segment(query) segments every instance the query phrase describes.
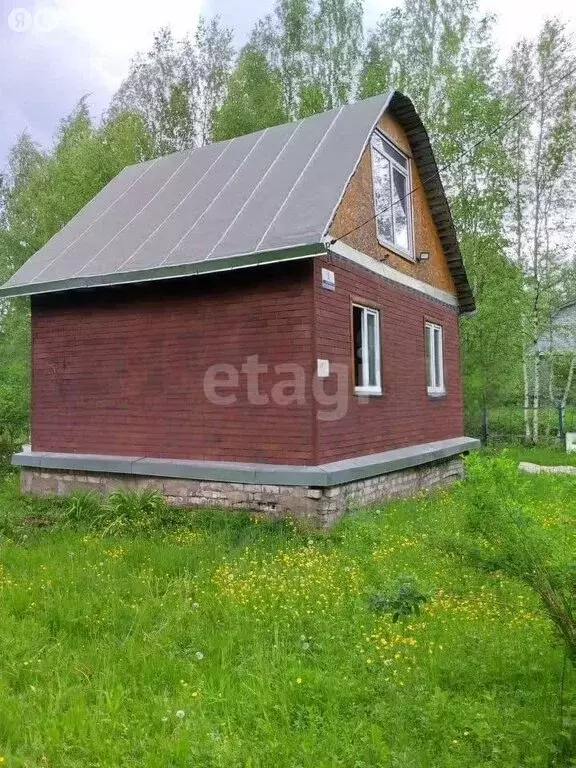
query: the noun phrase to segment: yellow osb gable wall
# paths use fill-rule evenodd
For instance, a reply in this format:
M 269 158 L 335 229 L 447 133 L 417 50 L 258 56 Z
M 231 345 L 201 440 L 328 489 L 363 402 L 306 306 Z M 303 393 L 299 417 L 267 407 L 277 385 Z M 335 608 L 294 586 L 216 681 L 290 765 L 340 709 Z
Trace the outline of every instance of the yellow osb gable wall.
M 378 260 L 385 260 L 389 266 L 450 293 L 456 296 L 456 291 L 440 241 L 429 209 L 424 190 L 419 188 L 412 196 L 413 220 L 416 254 L 426 250 L 431 254 L 428 262 L 415 263 L 380 245 L 377 239 L 375 219 L 343 239 L 344 243 Z M 358 167 L 349 184 L 343 199 L 336 213 L 329 233 L 334 237 L 338 237 L 370 218 L 374 213 L 372 174 L 370 149 L 368 146 L 362 157 Z M 407 138 L 402 128 L 390 115 L 384 114 L 378 124 L 379 129 L 401 148 L 410 158 L 412 155 Z M 415 164 L 411 159 L 412 186 L 417 187 L 422 183 Z

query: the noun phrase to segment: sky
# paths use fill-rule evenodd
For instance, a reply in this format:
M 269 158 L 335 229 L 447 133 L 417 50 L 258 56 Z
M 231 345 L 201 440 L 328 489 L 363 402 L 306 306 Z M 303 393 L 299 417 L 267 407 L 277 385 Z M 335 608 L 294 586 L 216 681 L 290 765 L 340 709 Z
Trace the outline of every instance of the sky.
M 255 21 L 271 9 L 273 0 L 138 0 L 0 0 L 0 170 L 4 167 L 8 151 L 20 133 L 27 129 L 42 146 L 49 146 L 60 119 L 70 113 L 80 98 L 88 93 L 92 111 L 96 117 L 104 111 L 112 95 L 128 72 L 129 62 L 136 52 L 150 48 L 154 31 L 163 26 L 170 26 L 178 37 L 194 30 L 199 15 L 211 16 L 219 13 L 225 23 L 235 28 L 238 45 L 244 41 Z M 480 0 L 483 10 L 498 14 L 497 39 L 503 56 L 520 36 L 534 36 L 546 15 L 559 15 L 574 26 L 573 0 L 546 0 L 545 5 L 533 0 Z M 374 23 L 382 12 L 398 3 L 393 0 L 364 0 L 365 18 L 368 27 Z

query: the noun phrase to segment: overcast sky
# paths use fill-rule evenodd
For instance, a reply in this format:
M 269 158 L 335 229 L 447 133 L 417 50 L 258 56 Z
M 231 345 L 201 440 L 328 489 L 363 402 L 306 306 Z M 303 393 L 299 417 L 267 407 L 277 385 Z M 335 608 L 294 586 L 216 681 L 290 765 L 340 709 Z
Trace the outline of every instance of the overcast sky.
M 151 44 L 153 32 L 162 26 L 171 26 L 177 36 L 193 31 L 199 14 L 207 15 L 220 14 L 225 23 L 235 28 L 238 42 L 243 41 L 256 19 L 270 10 L 274 0 L 163 0 L 157 2 L 146 0 L 0 0 L 0 169 L 4 166 L 7 151 L 21 132 L 27 129 L 40 144 L 49 145 L 59 120 L 68 113 L 83 95 L 89 94 L 92 111 L 99 116 L 127 72 L 130 59 L 137 50 L 147 50 Z M 483 8 L 498 13 L 497 41 L 504 53 L 522 35 L 533 35 L 538 29 L 545 14 L 556 14 L 569 21 L 576 16 L 572 0 L 548 0 L 544 3 L 522 0 L 481 0 Z M 366 25 L 372 24 L 384 10 L 396 4 L 395 0 L 365 0 Z

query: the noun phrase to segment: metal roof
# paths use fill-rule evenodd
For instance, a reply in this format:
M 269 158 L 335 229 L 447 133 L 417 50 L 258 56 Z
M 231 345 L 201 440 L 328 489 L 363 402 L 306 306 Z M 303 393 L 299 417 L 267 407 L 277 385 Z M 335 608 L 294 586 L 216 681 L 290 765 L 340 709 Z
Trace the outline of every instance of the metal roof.
M 436 167 L 426 132 L 408 97 L 394 91 L 289 124 L 285 124 L 223 142 L 166 156 L 124 169 L 0 289 L 0 296 L 15 296 L 171 278 L 317 254 L 326 252 L 326 239 L 333 216 L 379 117 L 388 108 L 406 129 L 420 173 L 425 178 L 431 166 Z M 438 177 L 426 189 L 434 217 L 459 291 L 461 308 L 468 312 L 473 305 L 445 195 Z

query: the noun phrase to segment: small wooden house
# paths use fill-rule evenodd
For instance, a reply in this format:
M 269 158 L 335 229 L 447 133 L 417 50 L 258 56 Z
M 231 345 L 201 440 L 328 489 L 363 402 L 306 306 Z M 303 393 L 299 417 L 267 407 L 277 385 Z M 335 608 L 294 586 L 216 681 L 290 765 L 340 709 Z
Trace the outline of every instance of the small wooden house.
M 395 91 L 292 123 L 126 168 L 2 287 L 0 296 L 31 296 L 32 358 L 31 450 L 15 455 L 26 492 L 66 492 L 77 485 L 107 492 L 120 486 L 156 486 L 173 502 L 257 509 L 273 514 L 292 514 L 330 523 L 349 505 L 417 491 L 461 476 L 460 454 L 477 445 L 464 435 L 459 353 L 459 315 L 475 310 L 448 205 L 426 131 L 409 98 Z

